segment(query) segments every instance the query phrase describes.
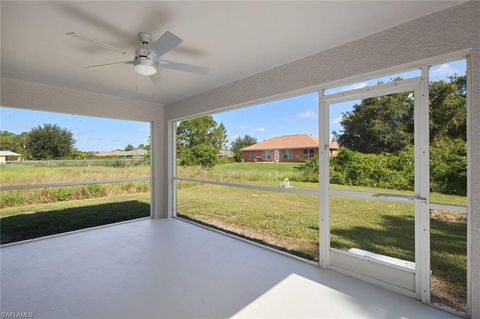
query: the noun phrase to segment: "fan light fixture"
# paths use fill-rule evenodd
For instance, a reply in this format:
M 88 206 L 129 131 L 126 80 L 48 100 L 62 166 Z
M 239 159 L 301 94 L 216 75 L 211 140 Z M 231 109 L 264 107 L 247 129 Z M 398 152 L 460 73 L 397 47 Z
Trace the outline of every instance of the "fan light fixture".
M 138 74 L 146 76 L 154 75 L 157 71 L 157 69 L 153 66 L 141 64 L 137 64 L 136 66 L 135 64 L 135 70 Z
M 143 76 L 150 76 L 157 73 L 159 65 L 163 68 L 198 74 L 204 75 L 208 74 L 209 69 L 203 67 L 181 63 L 168 61 L 160 59 L 163 55 L 179 45 L 183 40 L 170 31 L 166 31 L 160 38 L 152 42 L 152 36 L 144 31 L 137 34 L 142 45 L 135 50 L 135 56 L 133 60 L 115 62 L 86 66 L 86 69 L 94 69 L 106 67 L 125 65 L 129 65 L 133 64 L 135 72 Z M 69 32 L 67 35 L 90 43 L 102 48 L 112 50 L 125 55 L 128 52 L 105 43 L 97 41 L 91 38 L 75 32 Z
M 146 56 L 140 55 L 139 55 L 135 57 L 134 62 L 134 67 L 136 72 L 141 75 L 147 76 L 154 75 L 157 71 L 157 69 L 153 60 Z

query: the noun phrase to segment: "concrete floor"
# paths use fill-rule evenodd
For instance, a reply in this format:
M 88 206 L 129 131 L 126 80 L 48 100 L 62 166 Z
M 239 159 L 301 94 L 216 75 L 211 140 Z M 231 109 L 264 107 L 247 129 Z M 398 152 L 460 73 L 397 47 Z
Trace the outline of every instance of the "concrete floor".
M 425 305 L 417 301 L 331 271 L 323 271 L 316 267 L 215 232 L 178 220 L 152 220 L 148 219 L 1 248 L 1 311 L 32 312 L 34 318 L 214 318 L 235 317 L 239 318 L 266 317 L 374 318 L 453 318 L 448 314 Z

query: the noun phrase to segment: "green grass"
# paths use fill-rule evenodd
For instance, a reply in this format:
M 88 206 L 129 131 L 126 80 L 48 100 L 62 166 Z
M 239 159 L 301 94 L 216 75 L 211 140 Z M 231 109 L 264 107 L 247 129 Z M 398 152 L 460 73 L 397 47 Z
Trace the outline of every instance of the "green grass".
M 150 215 L 149 194 L 135 194 L 136 195 L 110 197 L 108 198 L 77 200 L 71 201 L 0 209 L 0 240 L 1 244 L 56 234 L 71 231 L 118 222 L 142 217 L 146 217 Z
M 202 169 L 199 167 L 191 166 L 185 167 L 181 166 L 177 166 L 177 173 L 178 177 L 205 179 L 220 181 L 236 182 L 272 186 L 279 186 L 284 179 L 288 177 L 294 187 L 301 189 L 318 189 L 318 183 L 309 183 L 301 182 L 302 178 L 298 169 L 303 163 L 250 163 L 233 163 L 218 165 L 209 170 Z M 390 189 L 358 186 L 341 185 L 331 184 L 331 189 L 341 189 L 382 193 L 388 193 L 408 195 L 413 194 L 413 191 L 406 191 Z M 431 192 L 431 202 L 455 205 L 466 205 L 466 197 L 460 196 L 442 194 Z
M 96 198 L 143 193 L 147 193 L 150 189 L 150 182 L 146 181 L 130 182 L 108 184 L 97 184 L 77 186 L 61 187 L 56 187 L 37 189 L 2 191 L 0 194 L 0 208 L 15 207 L 26 205 L 30 205 L 50 203 Z
M 253 163 L 249 162 L 247 163 L 231 163 L 214 166 L 212 169 L 206 170 L 199 167 L 191 166 L 185 167 L 181 166 L 177 166 L 177 176 L 181 177 L 196 178 L 202 178 L 237 182 L 246 181 L 269 181 L 282 180 L 287 177 L 291 180 L 300 180 L 300 172 L 298 169 L 303 163 Z
M 145 177 L 150 176 L 150 167 L 146 165 L 123 167 L 106 167 L 102 166 L 80 167 L 73 166 L 63 167 L 38 167 L 18 166 L 2 165 L 0 168 L 0 184 L 5 185 L 24 185 L 67 182 L 90 181 L 102 180 L 119 179 Z

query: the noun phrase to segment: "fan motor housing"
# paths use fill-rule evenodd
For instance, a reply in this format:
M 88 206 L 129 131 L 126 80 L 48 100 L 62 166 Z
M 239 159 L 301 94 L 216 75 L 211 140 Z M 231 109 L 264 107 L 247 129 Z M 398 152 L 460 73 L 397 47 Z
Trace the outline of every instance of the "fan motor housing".
M 133 62 L 135 69 L 135 71 L 139 74 L 148 76 L 151 75 L 155 74 L 157 71 L 157 66 L 155 60 L 151 58 L 147 55 L 145 53 L 147 49 L 145 48 L 139 48 L 135 51 L 136 55 Z
M 145 65 L 149 66 L 156 67 L 154 61 L 151 59 L 147 57 L 143 56 L 136 56 L 134 60 L 134 66 L 139 65 Z
M 137 48 L 135 53 L 136 55 L 134 61 L 134 65 L 138 65 L 138 64 L 151 66 L 156 68 L 154 60 L 147 56 L 145 53 L 147 49 L 143 48 Z

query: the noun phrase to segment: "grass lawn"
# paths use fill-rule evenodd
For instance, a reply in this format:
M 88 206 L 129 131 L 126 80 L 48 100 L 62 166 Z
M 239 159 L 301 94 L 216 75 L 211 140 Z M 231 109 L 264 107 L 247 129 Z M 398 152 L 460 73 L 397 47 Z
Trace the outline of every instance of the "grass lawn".
M 5 185 L 25 185 L 66 182 L 89 181 L 119 179 L 146 177 L 150 176 L 150 167 L 147 165 L 124 167 L 108 167 L 102 166 L 80 167 L 73 166 L 55 167 L 38 167 L 18 166 L 2 165 L 0 169 L 0 184 Z
M 284 179 L 288 177 L 293 187 L 303 189 L 318 189 L 319 183 L 309 183 L 301 182 L 300 174 L 298 169 L 303 163 L 239 163 L 236 162 L 214 166 L 211 170 L 207 170 L 194 166 L 182 167 L 184 166 L 177 166 L 177 176 L 187 178 L 192 178 L 253 184 L 272 186 L 279 186 Z M 361 191 L 382 193 L 405 194 L 411 195 L 414 191 L 406 191 L 390 189 L 358 186 L 342 185 L 331 184 L 331 189 L 343 189 Z M 455 205 L 466 205 L 466 197 L 431 192 L 431 202 Z
M 149 193 L 120 196 L 79 200 L 0 209 L 0 238 L 1 244 L 40 237 L 102 225 L 112 223 L 143 217 L 146 217 L 150 215 Z

